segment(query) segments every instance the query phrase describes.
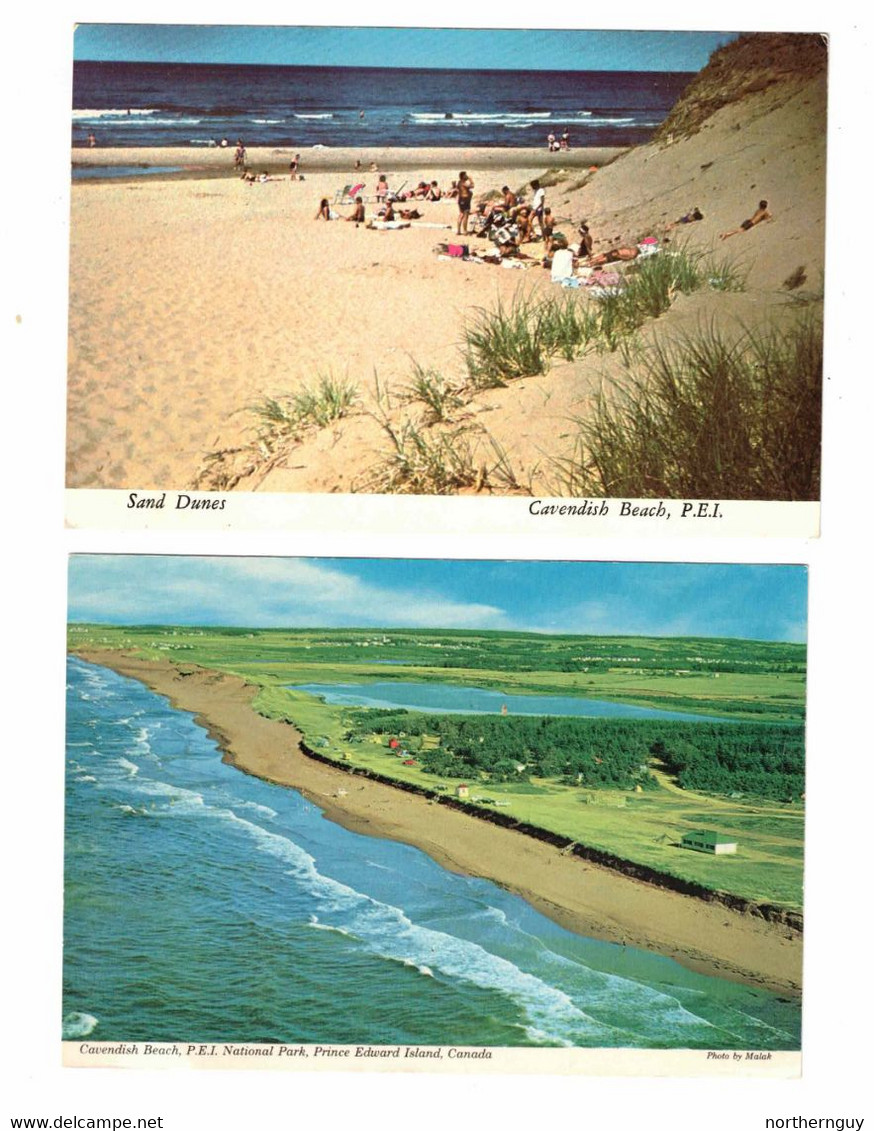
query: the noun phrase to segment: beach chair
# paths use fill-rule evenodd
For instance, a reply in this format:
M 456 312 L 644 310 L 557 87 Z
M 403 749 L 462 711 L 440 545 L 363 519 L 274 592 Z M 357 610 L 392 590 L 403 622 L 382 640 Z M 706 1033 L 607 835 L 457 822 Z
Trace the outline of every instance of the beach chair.
M 408 182 L 406 179 L 395 189 L 389 189 L 385 197 L 386 201 L 396 202 L 400 199 L 400 195 Z
M 342 205 L 354 203 L 355 197 L 363 192 L 365 186 L 362 182 L 358 184 L 348 184 L 336 192 L 332 203 Z

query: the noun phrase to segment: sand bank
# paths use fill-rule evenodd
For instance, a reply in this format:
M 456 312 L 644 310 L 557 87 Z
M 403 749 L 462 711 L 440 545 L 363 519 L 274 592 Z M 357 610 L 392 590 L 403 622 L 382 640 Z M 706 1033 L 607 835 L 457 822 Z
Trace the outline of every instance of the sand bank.
M 328 172 L 369 173 L 372 162 L 382 171 L 430 169 L 455 172 L 469 168 L 512 170 L 585 169 L 611 161 L 624 150 L 614 148 L 581 148 L 552 154 L 543 148 L 455 148 L 421 147 L 399 148 L 310 147 L 299 150 L 289 147 L 256 147 L 247 149 L 247 165 L 254 170 L 265 168 L 287 172 L 289 161 L 300 154 L 299 170 L 305 177 L 311 173 Z M 213 147 L 73 148 L 71 155 L 73 165 L 93 167 L 131 166 L 156 167 L 180 166 L 189 170 L 234 171 L 234 146 L 226 148 Z
M 616 872 L 562 854 L 559 850 L 513 831 L 480 822 L 460 812 L 307 758 L 300 750 L 301 735 L 290 725 L 260 717 L 250 705 L 258 689 L 235 677 L 202 669 L 178 669 L 167 661 L 149 661 L 118 652 L 83 652 L 81 657 L 142 681 L 182 709 L 194 712 L 224 752 L 224 759 L 240 770 L 277 784 L 297 789 L 324 811 L 325 816 L 355 831 L 414 844 L 448 869 L 485 878 L 519 894 L 551 919 L 580 934 L 655 951 L 705 973 L 789 993 L 800 993 L 802 937 L 790 928 L 636 881 Z

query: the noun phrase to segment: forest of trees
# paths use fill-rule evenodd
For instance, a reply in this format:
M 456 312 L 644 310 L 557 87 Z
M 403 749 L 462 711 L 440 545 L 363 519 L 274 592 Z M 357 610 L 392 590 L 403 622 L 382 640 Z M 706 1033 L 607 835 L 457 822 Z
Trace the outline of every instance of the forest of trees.
M 742 793 L 780 800 L 797 800 L 804 794 L 804 733 L 802 727 L 787 725 L 737 725 L 725 727 L 713 724 L 678 725 L 652 745 L 652 753 L 682 788 L 714 793 Z
M 349 711 L 350 737 L 371 733 L 402 737 L 403 744 L 427 773 L 455 777 L 486 773 L 492 781 L 525 781 L 532 777 L 552 779 L 583 787 L 652 788 L 657 784 L 648 767 L 653 764 L 671 774 L 682 788 L 719 794 L 741 793 L 781 800 L 798 799 L 804 792 L 804 732 L 800 726 L 745 723 L 688 723 L 668 721 L 416 713 L 400 709 L 357 709 Z

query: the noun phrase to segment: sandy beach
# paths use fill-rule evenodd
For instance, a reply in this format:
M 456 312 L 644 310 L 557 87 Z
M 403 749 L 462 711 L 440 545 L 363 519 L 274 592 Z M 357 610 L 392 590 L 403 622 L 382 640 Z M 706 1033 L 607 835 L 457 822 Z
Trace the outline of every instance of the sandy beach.
M 423 425 L 422 409 L 405 395 L 415 364 L 458 384 L 465 380 L 462 329 L 478 309 L 511 304 L 517 295 L 549 293 L 549 273 L 539 266 L 542 244 L 528 244 L 535 265 L 524 271 L 439 259 L 434 245 L 455 236 L 455 202 L 415 202 L 423 219 L 408 230 L 380 231 L 314 220 L 319 201 L 360 180 L 368 200 L 377 186 L 371 162 L 387 173 L 390 187 L 435 179 L 445 186 L 464 168 L 474 180 L 476 198 L 508 184 L 514 191 L 548 173 L 547 201 L 565 232 L 587 218 L 598 251 L 650 236 L 724 254 L 748 272 L 744 292 L 679 295 L 670 310 L 641 333 L 643 343 L 707 323 L 735 330 L 793 316 L 791 300 L 821 291 L 824 256 L 825 77 L 789 76 L 757 87 L 714 111 L 690 135 L 665 137 L 629 151 L 458 150 L 303 150 L 300 182 L 287 179 L 291 150 L 250 150 L 249 167 L 278 177 L 263 184 L 246 184 L 235 174 L 229 149 L 72 150 L 74 165 L 142 165 L 166 171 L 121 178 L 75 180 L 72 184 L 68 404 L 68 487 L 207 488 L 297 492 L 344 492 L 382 489 L 373 473 L 391 448 L 380 419 Z M 495 450 L 506 452 L 515 485 L 495 474 L 479 477 L 482 491 L 562 493 L 555 462 L 573 449 L 572 420 L 590 412 L 595 391 L 622 365 L 616 354 L 594 354 L 569 363 L 556 358 L 548 372 L 476 393 L 456 412 L 448 428 L 465 427 L 476 463 L 493 464 Z M 314 387 L 323 375 L 346 381 L 356 389 L 351 413 L 326 427 L 310 429 L 277 457 L 263 450 L 254 406 Z M 718 235 L 737 226 L 765 197 L 775 220 L 721 244 Z M 666 226 L 697 205 L 705 219 L 678 232 Z
M 180 708 L 194 713 L 224 752 L 224 758 L 241 771 L 299 791 L 323 810 L 325 817 L 355 831 L 414 844 L 448 869 L 489 879 L 518 894 L 555 921 L 580 934 L 655 951 L 702 972 L 788 994 L 801 992 L 802 935 L 789 927 L 633 880 L 619 873 L 562 854 L 560 850 L 510 830 L 487 824 L 427 800 L 307 758 L 300 750 L 301 735 L 290 725 L 255 714 L 250 704 L 258 689 L 237 678 L 203 669 L 181 671 L 169 662 L 150 661 L 116 651 L 82 653 L 82 658 L 142 681 Z

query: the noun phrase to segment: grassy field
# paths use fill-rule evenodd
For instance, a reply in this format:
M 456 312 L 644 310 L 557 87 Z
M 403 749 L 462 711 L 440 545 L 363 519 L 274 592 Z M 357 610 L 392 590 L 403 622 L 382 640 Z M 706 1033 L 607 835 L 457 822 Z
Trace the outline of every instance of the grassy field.
M 516 691 L 558 692 L 695 710 L 760 721 L 799 721 L 803 716 L 805 685 L 803 647 L 731 641 L 526 637 L 507 634 L 345 631 L 247 632 L 181 628 L 122 628 L 70 625 L 70 648 L 132 648 L 147 657 L 212 668 L 239 675 L 261 688 L 254 704 L 263 715 L 292 720 L 315 750 L 337 761 L 452 794 L 461 779 L 425 774 L 418 765 L 408 766 L 388 748 L 386 735 L 366 735 L 363 741 L 349 741 L 347 708 L 332 706 L 284 685 L 291 683 L 384 680 L 441 680 Z M 500 783 L 467 778 L 471 805 L 491 808 L 590 846 L 716 890 L 797 910 L 802 901 L 803 804 L 712 796 L 679 789 L 670 777 L 653 767 L 659 787 L 651 790 L 581 789 L 549 779 Z M 713 829 L 738 841 L 738 855 L 715 857 L 678 847 L 683 833 L 695 828 Z M 566 663 L 568 654 L 597 657 L 586 664 L 597 671 L 512 670 L 512 664 L 539 660 Z M 474 659 L 489 666 L 441 667 L 433 662 L 437 642 L 459 648 L 466 661 Z M 397 650 L 404 666 L 376 664 L 368 650 Z M 680 669 L 679 664 L 697 664 L 697 670 Z
M 806 665 L 803 645 L 692 638 L 578 637 L 484 632 L 405 630 L 222 630 L 175 627 L 123 627 L 74 625 L 69 627 L 72 644 L 135 648 L 154 658 L 171 658 L 234 673 L 264 685 L 315 682 L 391 681 L 452 682 L 515 693 L 555 693 L 764 721 L 800 721 L 804 715 Z

